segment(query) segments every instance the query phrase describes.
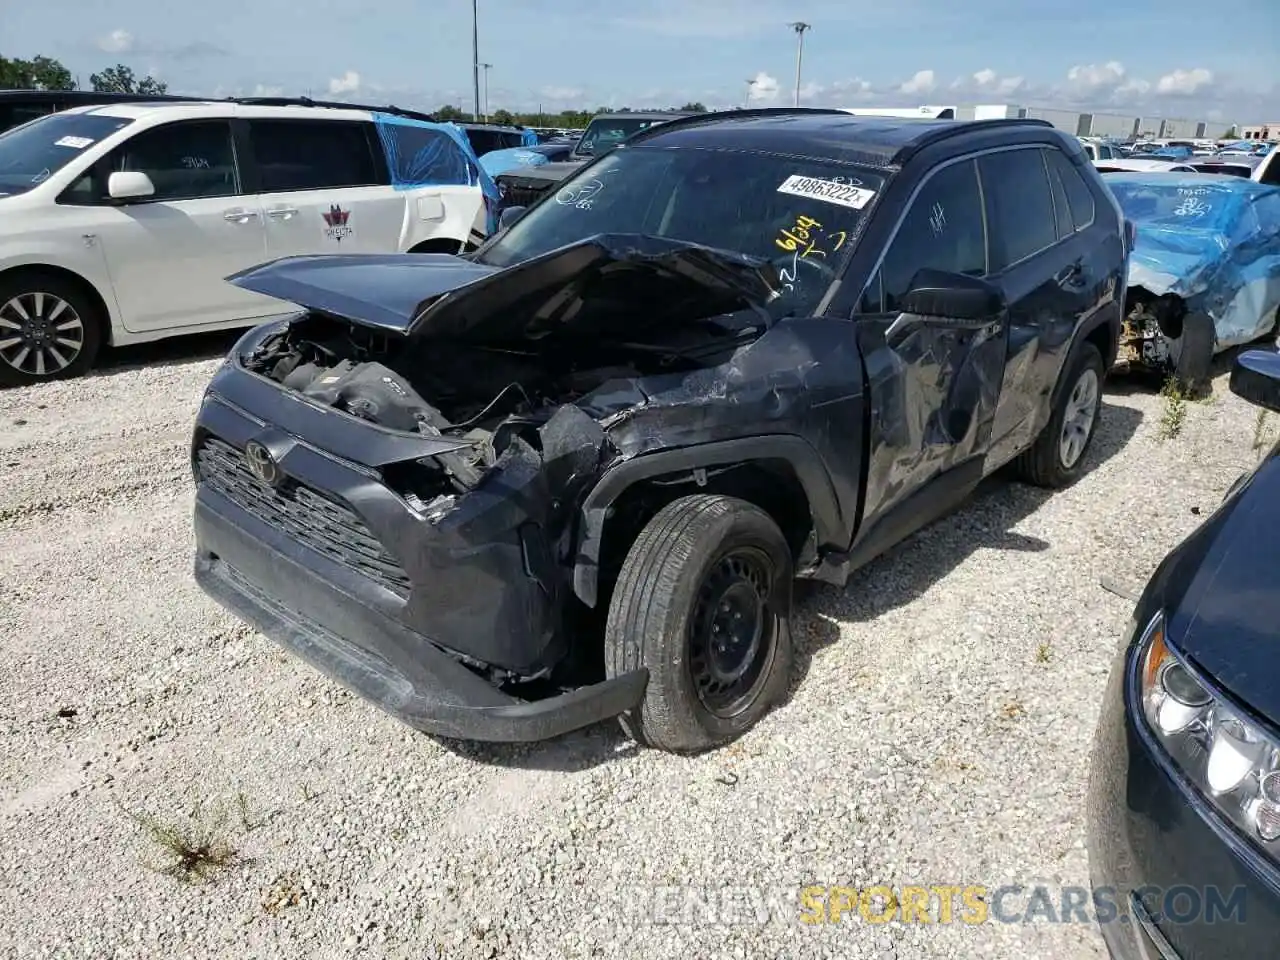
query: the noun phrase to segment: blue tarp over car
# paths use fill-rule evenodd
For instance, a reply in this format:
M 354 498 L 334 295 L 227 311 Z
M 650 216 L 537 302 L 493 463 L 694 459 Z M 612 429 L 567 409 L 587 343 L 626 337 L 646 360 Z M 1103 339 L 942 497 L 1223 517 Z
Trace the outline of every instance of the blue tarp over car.
M 1215 322 L 1215 352 L 1254 340 L 1274 329 L 1280 298 L 1280 187 L 1264 185 L 1245 178 L 1168 172 L 1164 173 L 1107 173 L 1103 178 L 1138 231 L 1129 269 L 1129 287 L 1145 289 L 1155 296 L 1175 295 L 1185 301 L 1188 312 L 1205 313 Z

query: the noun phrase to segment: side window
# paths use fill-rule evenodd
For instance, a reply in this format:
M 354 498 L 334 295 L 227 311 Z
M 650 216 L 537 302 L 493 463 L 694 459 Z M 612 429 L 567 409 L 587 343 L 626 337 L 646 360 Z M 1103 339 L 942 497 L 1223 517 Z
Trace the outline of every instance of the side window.
M 1081 230 L 1093 223 L 1096 213 L 1096 206 L 1093 193 L 1080 172 L 1066 155 L 1057 149 L 1047 149 L 1044 156 L 1048 162 L 1054 191 L 1055 202 L 1061 203 L 1060 199 L 1064 194 L 1074 230 Z
M 991 236 L 992 257 L 991 270 L 996 273 L 1056 243 L 1056 234 L 1053 201 L 1043 150 L 1021 148 L 988 155 L 978 160 L 986 200 Z
M 155 185 L 154 200 L 174 201 L 187 199 L 234 196 L 240 192 L 230 126 L 226 120 L 169 123 L 141 132 L 118 147 L 110 156 L 110 172 L 145 172 Z
M 252 139 L 254 159 L 260 172 L 262 192 L 279 192 L 377 185 L 386 182 L 374 160 L 371 143 L 364 124 L 348 121 L 326 120 L 251 120 L 249 125 Z
M 1280 147 L 1275 147 L 1272 153 L 1264 162 L 1266 166 L 1260 178 L 1260 182 L 1270 185 L 1280 185 L 1280 163 L 1277 163 L 1275 153 L 1280 150 Z
M 1050 165 L 1049 177 L 1056 219 L 1057 239 L 1061 240 L 1073 234 L 1077 228 L 1075 223 L 1062 179 L 1053 168 L 1053 164 L 1046 155 L 1046 160 Z
M 882 311 L 889 312 L 899 311 L 901 298 L 909 291 L 912 280 L 920 269 L 929 268 L 977 276 L 987 274 L 986 236 L 981 195 L 974 162 L 967 160 L 941 169 L 928 180 L 916 196 L 886 254 L 877 280 L 882 290 Z

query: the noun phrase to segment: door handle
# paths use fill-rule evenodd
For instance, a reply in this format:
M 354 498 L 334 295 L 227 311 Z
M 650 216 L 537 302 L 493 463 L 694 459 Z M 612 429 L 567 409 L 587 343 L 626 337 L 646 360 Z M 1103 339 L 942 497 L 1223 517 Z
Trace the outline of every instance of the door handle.
M 257 218 L 258 214 L 256 211 L 242 208 L 235 208 L 224 211 L 223 217 L 225 221 L 243 224 Z
M 298 209 L 285 207 L 269 208 L 267 211 L 268 216 L 274 219 L 278 219 L 283 220 L 291 218 L 299 213 Z

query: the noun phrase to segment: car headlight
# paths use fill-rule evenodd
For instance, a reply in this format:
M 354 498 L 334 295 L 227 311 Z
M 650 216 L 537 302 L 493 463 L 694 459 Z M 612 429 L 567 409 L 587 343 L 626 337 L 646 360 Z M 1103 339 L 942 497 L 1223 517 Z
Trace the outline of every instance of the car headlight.
M 1207 684 L 1165 643 L 1165 616 L 1158 612 L 1146 628 L 1139 645 L 1141 707 L 1147 723 L 1172 760 L 1218 811 L 1271 857 L 1280 861 L 1280 744 L 1208 688 Z

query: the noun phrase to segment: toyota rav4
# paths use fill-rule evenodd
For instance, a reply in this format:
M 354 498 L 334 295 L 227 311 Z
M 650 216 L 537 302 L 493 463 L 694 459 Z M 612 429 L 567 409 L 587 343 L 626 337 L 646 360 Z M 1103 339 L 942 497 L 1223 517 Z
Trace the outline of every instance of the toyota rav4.
M 193 435 L 195 576 L 206 592 L 290 650 L 417 729 L 459 739 L 538 740 L 616 716 L 639 741 L 678 752 L 714 747 L 750 728 L 787 689 L 792 661 L 792 581 L 800 577 L 842 584 L 849 573 L 960 503 L 984 477 L 1011 461 L 1029 482 L 1058 487 L 1080 475 L 1101 410 L 1101 383 L 1116 354 L 1128 254 L 1121 213 L 1076 141 L 1040 121 L 903 121 L 791 108 L 679 119 L 643 132 L 591 163 L 470 255 L 301 257 L 275 261 L 231 277 L 236 287 L 303 305 L 295 318 L 256 327 L 237 344 L 208 387 Z

